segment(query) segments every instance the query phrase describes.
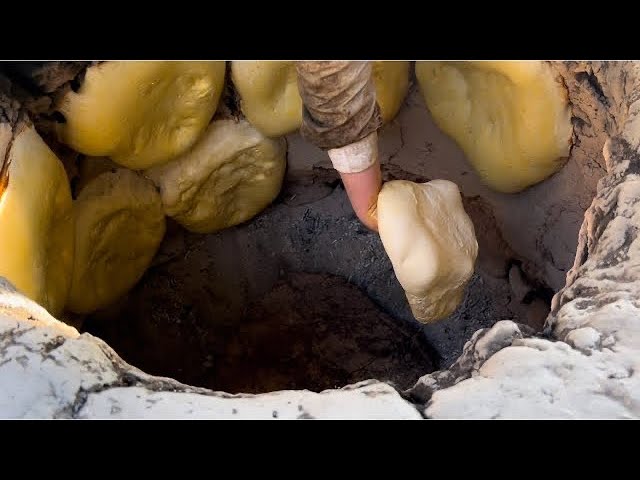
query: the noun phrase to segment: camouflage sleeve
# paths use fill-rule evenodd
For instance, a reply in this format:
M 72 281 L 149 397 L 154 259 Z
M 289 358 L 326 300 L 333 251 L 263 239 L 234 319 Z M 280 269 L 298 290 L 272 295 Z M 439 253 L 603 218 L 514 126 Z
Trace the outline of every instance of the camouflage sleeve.
M 301 133 L 306 140 L 325 150 L 331 150 L 362 143 L 371 143 L 372 134 L 376 133 L 382 122 L 371 73 L 373 68 L 371 62 L 325 61 L 300 61 L 296 63 L 299 88 L 304 106 Z

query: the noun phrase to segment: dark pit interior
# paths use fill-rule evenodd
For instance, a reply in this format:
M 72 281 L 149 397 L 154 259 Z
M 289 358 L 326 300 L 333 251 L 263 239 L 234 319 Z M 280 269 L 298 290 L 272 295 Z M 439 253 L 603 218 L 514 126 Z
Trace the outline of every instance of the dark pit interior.
M 170 221 L 167 235 L 153 265 L 134 289 L 116 305 L 85 318 L 83 329 L 106 340 L 124 359 L 149 373 L 173 377 L 185 383 L 231 392 L 255 393 L 283 389 L 307 389 L 315 391 L 339 387 L 369 378 L 381 378 L 408 389 L 420 376 L 435 369 L 437 356 L 418 324 L 393 315 L 392 310 L 404 310 L 404 298 L 378 237 L 362 227 L 349 209 L 346 194 L 338 182 L 331 180 L 287 185 L 273 206 L 246 224 L 211 235 L 192 234 Z M 391 311 L 381 308 L 370 292 L 385 293 L 381 300 L 391 306 Z
M 483 248 L 483 256 L 464 301 L 457 312 L 444 322 L 423 326 L 413 318 L 378 235 L 363 228 L 353 213 L 341 183 L 331 173 L 300 178 L 289 176 L 278 199 L 262 213 L 245 224 L 210 235 L 191 234 L 170 220 L 167 235 L 153 264 L 135 288 L 114 306 L 86 317 L 81 329 L 103 339 L 130 363 L 151 374 L 171 377 L 185 383 L 233 393 L 255 393 L 288 389 L 320 391 L 372 378 L 388 381 L 402 389 L 410 387 L 420 376 L 449 365 L 460 353 L 465 343 L 477 329 L 492 325 L 497 319 L 521 317 L 529 324 L 541 326 L 550 300 L 530 289 L 516 301 L 508 280 L 509 270 L 518 269 L 517 264 L 504 264 L 500 280 L 482 270 L 488 268 L 484 256 L 497 249 Z M 488 221 L 479 199 L 472 201 L 467 208 L 477 226 L 480 244 L 500 243 L 495 231 L 481 226 Z

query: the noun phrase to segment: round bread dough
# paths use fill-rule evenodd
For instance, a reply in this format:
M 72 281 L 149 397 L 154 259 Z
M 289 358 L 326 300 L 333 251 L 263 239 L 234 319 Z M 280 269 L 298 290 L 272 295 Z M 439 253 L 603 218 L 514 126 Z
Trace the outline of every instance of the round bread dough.
M 6 278 L 23 294 L 39 304 L 55 317 L 61 314 L 69 291 L 73 261 L 74 245 L 72 203 L 69 181 L 62 163 L 50 149 L 32 126 L 23 126 L 8 146 L 8 179 L 4 190 L 0 187 L 0 263 L 0 275 Z M 11 136 L 11 129 L 6 123 L 0 126 L 0 137 Z M 0 180 L 0 185 L 6 184 Z
M 271 137 L 282 136 L 295 131 L 299 128 L 302 122 L 303 105 L 298 88 L 296 67 L 294 61 L 234 61 L 231 65 L 231 74 L 234 85 L 241 99 L 241 109 L 247 120 L 266 136 Z
M 146 174 L 159 187 L 165 212 L 190 231 L 198 233 L 210 233 L 242 223 L 252 218 L 269 205 L 280 192 L 286 168 L 286 141 L 282 138 L 267 138 L 248 122 L 227 119 L 213 121 L 203 136 L 191 150 L 165 165 L 148 170 Z
M 57 126 L 60 140 L 79 152 L 91 156 L 107 156 L 120 165 L 136 170 L 143 169 L 166 162 L 190 148 L 208 125 L 216 110 L 224 87 L 225 61 L 109 61 L 89 68 L 79 91 L 66 93 L 59 110 L 65 115 L 66 122 Z
M 398 113 L 407 94 L 409 86 L 410 63 L 405 61 L 375 61 L 373 64 L 372 73 L 376 90 L 376 97 L 380 108 L 383 124 L 390 122 Z
M 544 180 L 562 168 L 569 154 L 572 136 L 571 114 L 566 88 L 557 81 L 549 65 L 540 61 L 485 61 L 439 62 L 416 62 L 416 75 L 427 106 L 435 122 L 443 132 L 457 142 L 486 185 L 499 192 L 516 193 Z
M 113 171 L 107 171 L 97 176 L 85 185 L 74 202 L 75 228 L 75 258 L 68 309 L 75 313 L 84 314 L 106 307 L 128 292 L 139 280 L 149 266 L 160 245 L 165 233 L 166 223 L 159 194 L 151 181 L 130 170 L 122 168 Z
M 231 65 L 231 74 L 234 85 L 241 99 L 241 109 L 247 120 L 266 136 L 273 137 L 282 136 L 297 131 L 302 124 L 303 110 L 303 103 L 299 93 L 295 61 L 234 61 Z M 405 61 L 374 61 L 372 67 L 372 75 L 383 123 L 387 123 L 396 116 L 408 91 L 409 83 L 410 63 Z

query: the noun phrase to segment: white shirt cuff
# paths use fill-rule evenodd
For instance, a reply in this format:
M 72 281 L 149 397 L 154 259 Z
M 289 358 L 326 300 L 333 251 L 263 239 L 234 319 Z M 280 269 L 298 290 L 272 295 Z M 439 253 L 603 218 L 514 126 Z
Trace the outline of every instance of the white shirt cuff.
M 328 150 L 328 154 L 333 166 L 338 172 L 345 173 L 357 173 L 365 170 L 375 164 L 378 158 L 378 139 L 377 132 L 373 132 L 362 140 L 343 147 Z

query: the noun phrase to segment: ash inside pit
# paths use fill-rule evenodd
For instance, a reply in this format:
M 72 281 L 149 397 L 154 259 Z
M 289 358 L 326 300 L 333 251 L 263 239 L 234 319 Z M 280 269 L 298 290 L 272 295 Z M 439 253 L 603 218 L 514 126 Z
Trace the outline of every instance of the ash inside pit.
M 210 235 L 191 234 L 172 222 L 155 261 L 135 288 L 116 305 L 86 318 L 82 329 L 103 339 L 130 363 L 152 374 L 171 377 L 185 383 L 233 393 L 256 393 L 287 389 L 305 389 L 319 391 L 373 378 L 394 383 L 400 389 L 411 387 L 420 376 L 453 363 L 474 331 L 506 318 L 541 326 L 548 307 L 522 280 L 517 264 L 509 262 L 479 200 L 469 200 L 467 208 L 475 224 L 482 253 L 461 307 L 448 319 L 425 327 L 414 320 L 378 235 L 365 229 L 354 216 L 342 185 L 333 179 L 317 177 L 308 181 L 288 183 L 275 203 L 248 223 Z
M 427 344 L 421 332 L 397 321 L 380 311 L 359 289 L 340 277 L 324 274 L 292 273 L 278 281 L 268 293 L 250 303 L 233 324 L 218 323 L 216 317 L 207 314 L 206 301 L 183 303 L 179 282 L 156 269 L 132 295 L 132 300 L 119 313 L 117 319 L 101 322 L 94 318 L 89 329 L 109 342 L 126 360 L 149 373 L 170 376 L 188 384 L 237 393 L 255 393 L 291 389 L 308 389 L 314 391 L 340 387 L 366 379 L 377 378 L 392 381 L 401 388 L 409 388 L 422 374 L 433 370 Z
M 256 393 L 288 389 L 305 389 L 320 391 L 374 378 L 391 382 L 401 388 L 408 388 L 421 376 L 434 370 L 436 355 L 419 325 L 395 318 L 382 310 L 367 294 L 366 284 L 380 290 L 393 285 L 395 278 L 378 237 L 361 226 L 353 214 L 346 214 L 346 196 L 342 188 L 322 183 L 320 187 L 309 184 L 303 191 L 316 197 L 292 206 L 289 200 L 297 195 L 286 188 L 276 203 L 249 223 L 211 235 L 191 234 L 172 222 L 155 262 L 135 288 L 117 304 L 84 319 L 83 330 L 102 338 L 128 362 L 152 374 L 171 377 L 188 384 L 235 393 Z M 404 303 L 402 290 L 395 289 L 398 306 Z

